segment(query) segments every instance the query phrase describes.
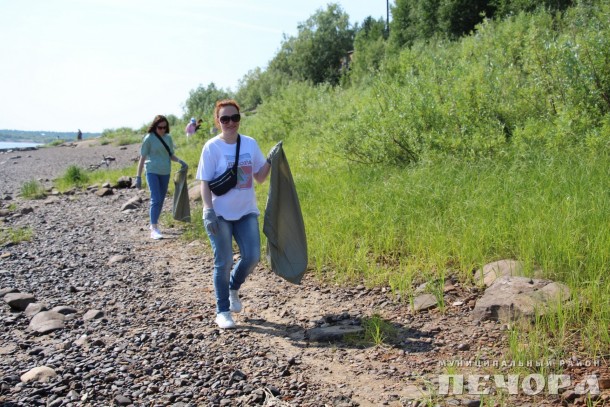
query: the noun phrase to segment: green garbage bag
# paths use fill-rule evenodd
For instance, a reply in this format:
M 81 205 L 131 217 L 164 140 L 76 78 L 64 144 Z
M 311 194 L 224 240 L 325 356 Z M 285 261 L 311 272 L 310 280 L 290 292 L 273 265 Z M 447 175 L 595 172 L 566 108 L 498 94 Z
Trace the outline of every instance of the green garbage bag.
M 267 256 L 273 272 L 291 283 L 300 284 L 307 267 L 307 244 L 304 224 L 298 197 L 288 162 L 280 141 L 279 150 L 272 160 L 272 168 L 270 178 L 270 184 L 264 217 L 263 232 L 267 238 Z
M 174 176 L 174 184 L 175 188 L 174 193 L 172 216 L 176 220 L 186 222 L 190 222 L 190 205 L 188 193 L 187 176 L 188 168 L 182 168 L 176 172 Z

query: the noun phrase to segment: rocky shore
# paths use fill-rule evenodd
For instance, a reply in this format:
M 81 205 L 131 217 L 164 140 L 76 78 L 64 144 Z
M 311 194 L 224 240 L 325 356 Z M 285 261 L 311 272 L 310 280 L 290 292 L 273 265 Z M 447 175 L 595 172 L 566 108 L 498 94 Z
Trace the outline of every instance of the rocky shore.
M 136 145 L 123 150 L 108 146 L 90 147 L 59 147 L 28 152 L 19 159 L 0 155 L 0 172 L 10 180 L 2 186 L 1 228 L 32 230 L 32 240 L 0 246 L 0 404 L 4 406 L 99 406 L 122 405 L 147 406 L 413 406 L 434 405 L 479 406 L 486 401 L 478 394 L 437 395 L 439 375 L 447 372 L 450 361 L 502 360 L 506 354 L 508 325 L 499 321 L 472 318 L 472 312 L 484 291 L 449 279 L 443 288 L 444 308 L 420 303 L 418 311 L 386 287 L 370 288 L 360 285 L 344 287 L 322 283 L 309 273 L 300 287 L 276 277 L 262 262 L 240 292 L 245 308 L 236 318 L 237 330 L 219 330 L 214 323 L 214 296 L 211 276 L 212 264 L 207 241 L 185 242 L 181 226 L 163 229 L 164 240 L 150 240 L 147 227 L 147 192 L 114 188 L 113 193 L 100 198 L 94 189 L 27 202 L 17 197 L 19 183 L 39 176 L 50 180 L 74 162 L 67 152 L 77 152 L 81 164 L 106 154 L 118 157 L 114 165 L 130 166 Z M 584 397 L 572 394 L 515 396 L 508 405 L 584 405 Z M 377 345 L 363 338 L 363 320 L 376 315 L 391 327 Z M 142 198 L 140 206 L 122 211 L 126 202 Z M 604 388 L 597 402 L 608 402 L 609 394 Z M 607 373 L 607 365 L 594 368 L 601 378 Z M 166 212 L 172 203 L 166 200 Z M 573 369 L 575 375 L 586 373 Z

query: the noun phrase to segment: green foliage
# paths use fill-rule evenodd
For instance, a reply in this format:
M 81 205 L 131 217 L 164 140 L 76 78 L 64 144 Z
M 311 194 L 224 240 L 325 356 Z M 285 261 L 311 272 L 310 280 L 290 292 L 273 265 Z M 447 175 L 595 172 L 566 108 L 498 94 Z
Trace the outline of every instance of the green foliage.
M 322 84 L 314 87 L 302 82 L 295 82 L 279 90 L 274 97 L 260 106 L 252 120 L 246 121 L 243 128 L 245 133 L 256 134 L 258 139 L 268 141 L 274 141 L 285 140 L 291 137 L 312 137 L 320 133 L 320 123 L 332 112 L 327 109 L 330 105 L 328 98 L 330 86 Z
M 491 2 L 496 11 L 495 14 L 498 17 L 504 17 L 517 14 L 521 12 L 527 12 L 532 13 L 538 9 L 542 9 L 551 11 L 559 11 L 564 10 L 576 3 L 572 0 L 495 0 Z
M 8 228 L 4 229 L 0 229 L 0 245 L 8 243 L 16 244 L 23 241 L 29 241 L 32 239 L 33 233 L 30 228 Z
M 385 57 L 386 41 L 385 37 L 386 33 L 384 19 L 375 20 L 370 17 L 363 22 L 363 27 L 358 30 L 354 42 L 354 51 L 349 74 L 352 83 L 367 84 L 372 77 L 377 73 Z
M 469 34 L 486 18 L 494 18 L 499 19 L 525 12 L 531 13 L 540 10 L 552 12 L 565 10 L 575 2 L 570 0 L 431 0 L 397 0 L 392 8 L 392 16 L 390 42 L 392 50 L 396 51 L 422 40 L 426 41 L 435 37 L 456 39 Z
M 184 117 L 187 121 L 192 117 L 198 119 L 200 118 L 204 120 L 208 129 L 213 123 L 213 114 L 216 101 L 233 97 L 230 91 L 219 88 L 218 89 L 214 83 L 209 83 L 207 87 L 200 86 L 189 93 L 189 97 L 185 103 L 185 113 Z
M 43 186 L 41 185 L 39 181 L 35 180 L 30 180 L 21 185 L 21 196 L 26 199 L 40 199 L 46 197 L 46 193 Z
M 477 34 L 457 42 L 431 40 L 427 43 L 419 42 L 384 61 L 380 74 L 368 79 L 369 86 L 356 92 L 337 88 L 337 93 L 351 101 L 337 113 L 342 119 L 330 123 L 337 133 L 333 138 L 338 153 L 356 162 L 402 165 L 437 156 L 452 155 L 472 159 L 505 155 L 514 147 L 523 152 L 531 148 L 560 149 L 585 145 L 608 148 L 607 129 L 610 106 L 610 30 L 607 23 L 610 19 L 609 5 L 595 7 L 579 7 L 560 15 L 552 15 L 542 11 L 532 15 L 521 14 L 499 23 L 488 20 L 478 28 Z
M 252 111 L 266 100 L 280 91 L 284 87 L 290 83 L 290 79 L 287 74 L 278 71 L 268 70 L 264 71 L 258 67 L 253 70 L 249 71 L 239 82 L 238 90 L 235 96 L 243 111 Z
M 302 81 L 309 81 L 315 84 L 326 82 L 332 84 L 337 84 L 341 76 L 341 60 L 347 56 L 347 52 L 352 50 L 354 32 L 349 23 L 349 16 L 336 4 L 329 4 L 325 10 L 320 9 L 306 21 L 298 26 L 298 33 L 296 37 L 285 38 L 278 53 L 269 64 L 269 70 L 280 72 L 287 75 L 292 79 Z

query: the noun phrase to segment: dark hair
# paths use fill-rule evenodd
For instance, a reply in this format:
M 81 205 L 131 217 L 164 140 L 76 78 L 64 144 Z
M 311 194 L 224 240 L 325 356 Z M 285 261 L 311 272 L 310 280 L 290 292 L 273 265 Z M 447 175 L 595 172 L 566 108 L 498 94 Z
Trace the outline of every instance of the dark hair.
M 216 102 L 214 113 L 214 121 L 218 128 L 219 126 L 220 128 L 220 124 L 218 120 L 219 119 L 218 115 L 221 108 L 228 106 L 232 106 L 236 108 L 239 114 L 240 108 L 236 101 L 232 99 L 225 99 Z
M 152 123 L 149 127 L 147 131 L 149 132 L 147 133 L 156 133 L 156 129 L 157 125 L 163 122 L 165 122 L 167 126 L 167 129 L 166 134 L 170 134 L 170 128 L 169 123 L 166 117 L 162 115 L 156 115 Z

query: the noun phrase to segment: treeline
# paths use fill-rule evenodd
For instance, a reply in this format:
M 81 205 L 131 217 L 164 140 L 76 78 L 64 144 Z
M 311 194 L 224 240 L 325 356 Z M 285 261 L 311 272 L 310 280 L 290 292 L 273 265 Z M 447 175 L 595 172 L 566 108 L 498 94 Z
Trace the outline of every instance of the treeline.
M 511 150 L 524 153 L 531 149 L 589 148 L 593 150 L 608 149 L 610 129 L 610 5 L 609 1 L 459 0 L 397 0 L 392 9 L 392 20 L 388 27 L 384 19 L 368 18 L 352 27 L 346 14 L 337 4 L 329 4 L 298 26 L 298 35 L 286 38 L 266 69 L 256 68 L 242 79 L 236 92 L 220 89 L 213 84 L 192 90 L 185 105 L 185 117 L 211 117 L 214 100 L 233 95 L 245 109 L 257 112 L 246 123 L 256 129 L 256 134 L 276 140 L 291 137 L 324 137 L 337 153 L 357 162 L 406 164 L 432 156 L 448 154 L 469 157 L 494 156 Z
M 0 141 L 23 142 L 39 143 L 44 144 L 52 142 L 56 140 L 76 140 L 77 132 L 64 132 L 42 131 L 9 130 L 5 129 L 0 131 Z M 83 133 L 83 139 L 99 137 L 102 133 Z

